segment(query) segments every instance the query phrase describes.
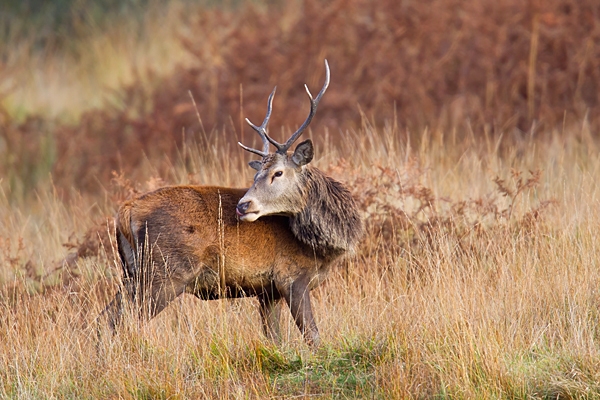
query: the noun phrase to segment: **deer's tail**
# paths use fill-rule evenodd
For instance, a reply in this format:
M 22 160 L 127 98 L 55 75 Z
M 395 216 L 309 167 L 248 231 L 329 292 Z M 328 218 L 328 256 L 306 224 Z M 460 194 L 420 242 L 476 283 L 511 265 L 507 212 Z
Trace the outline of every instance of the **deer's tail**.
M 136 238 L 137 235 L 132 226 L 131 213 L 131 203 L 124 203 L 119 209 L 117 216 L 115 225 L 118 250 L 125 278 L 134 278 L 137 272 L 138 246 Z

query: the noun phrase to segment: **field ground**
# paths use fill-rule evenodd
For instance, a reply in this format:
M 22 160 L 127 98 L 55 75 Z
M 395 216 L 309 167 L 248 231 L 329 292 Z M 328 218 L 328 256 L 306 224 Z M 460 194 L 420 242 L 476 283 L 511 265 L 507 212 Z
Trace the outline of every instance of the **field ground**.
M 229 11 L 218 8 L 189 11 L 189 2 L 159 1 L 148 12 L 65 42 L 58 49 L 22 35 L 18 23 L 2 30 L 0 54 L 0 371 L 0 398 L 260 398 L 600 398 L 600 183 L 597 100 L 588 89 L 596 87 L 599 31 L 585 28 L 600 18 L 593 0 L 574 4 L 548 1 L 549 10 L 521 9 L 520 1 L 478 2 L 456 14 L 454 0 L 435 0 L 436 7 L 414 3 L 402 13 L 382 13 L 374 3 L 346 0 L 320 8 L 317 0 L 290 2 L 288 7 L 245 6 Z M 263 115 L 266 96 L 279 81 L 274 132 L 306 115 L 300 71 L 321 63 L 325 55 L 331 61 L 334 81 L 307 135 L 317 143 L 314 164 L 348 186 L 357 200 L 368 228 L 358 250 L 336 266 L 327 281 L 312 293 L 323 345 L 314 352 L 307 349 L 290 317 L 283 319 L 284 342 L 277 348 L 262 335 L 255 299 L 203 302 L 184 295 L 153 320 L 142 324 L 129 315 L 116 336 L 96 327 L 95 319 L 121 284 L 110 220 L 121 200 L 166 184 L 209 184 L 242 187 L 253 181 L 248 155 L 234 145 L 244 116 Z M 318 32 L 328 26 L 338 34 L 355 22 L 359 33 L 350 44 Z M 430 8 L 454 30 L 449 35 L 430 22 Z M 403 29 L 371 30 L 370 18 L 380 18 L 378 27 L 386 27 L 386 16 Z M 210 94 L 192 107 L 187 85 Z M 306 78 L 311 89 L 321 83 L 321 69 Z M 231 55 L 243 49 L 253 69 Z M 230 120 L 207 123 L 217 109 Z M 289 36 L 290 29 L 309 22 L 315 25 Z M 385 58 L 399 42 L 398 62 Z M 378 101 L 394 113 L 380 116 Z M 232 76 L 244 78 L 244 92 Z M 312 52 L 296 51 L 304 42 Z

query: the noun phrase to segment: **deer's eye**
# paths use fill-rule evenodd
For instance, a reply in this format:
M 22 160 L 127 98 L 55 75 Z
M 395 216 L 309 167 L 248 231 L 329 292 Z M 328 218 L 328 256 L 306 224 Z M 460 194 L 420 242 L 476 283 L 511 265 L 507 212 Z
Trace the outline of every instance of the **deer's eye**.
M 275 171 L 277 172 L 273 173 L 271 180 L 271 184 L 275 179 L 275 178 L 279 177 L 283 175 L 283 171 Z

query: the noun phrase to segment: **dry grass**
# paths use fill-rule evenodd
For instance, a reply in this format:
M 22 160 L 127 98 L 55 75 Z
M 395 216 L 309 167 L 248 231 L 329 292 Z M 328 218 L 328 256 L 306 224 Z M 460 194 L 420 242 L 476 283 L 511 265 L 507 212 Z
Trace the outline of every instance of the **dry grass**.
M 600 291 L 598 219 L 600 215 L 598 120 L 598 6 L 595 1 L 495 2 L 480 0 L 460 8 L 455 0 L 431 0 L 394 8 L 394 2 L 305 0 L 272 7 L 260 2 L 237 9 L 196 9 L 180 20 L 183 2 L 166 2 L 169 13 L 146 17 L 72 42 L 84 61 L 16 46 L 0 58 L 0 93 L 17 81 L 0 114 L 0 398 L 537 398 L 600 398 Z M 186 183 L 248 186 L 252 176 L 246 153 L 234 146 L 233 137 L 251 143 L 249 130 L 241 132 L 242 115 L 260 121 L 272 85 L 279 84 L 271 132 L 303 120 L 307 106 L 300 84 L 319 87 L 325 55 L 332 65 L 333 83 L 308 134 L 316 141 L 316 165 L 347 185 L 358 199 L 368 230 L 357 252 L 336 267 L 324 284 L 312 293 L 324 346 L 310 353 L 289 317 L 284 323 L 285 342 L 277 349 L 263 337 L 254 299 L 203 302 L 184 295 L 154 320 L 141 324 L 129 315 L 119 335 L 97 334 L 95 319 L 117 289 L 121 278 L 111 233 L 111 216 L 121 200 L 162 185 Z M 98 88 L 121 85 L 116 102 L 91 111 L 87 108 L 104 103 Z M 72 108 L 68 124 L 53 118 Z M 190 103 L 190 88 L 198 108 Z M 144 71 L 155 64 L 154 75 Z
M 326 145 L 318 149 L 317 164 L 348 184 L 360 201 L 370 229 L 357 254 L 339 266 L 325 284 L 314 292 L 318 320 L 325 344 L 313 354 L 306 349 L 290 319 L 285 322 L 286 340 L 281 348 L 275 348 L 262 336 L 255 301 L 247 300 L 203 302 L 184 296 L 153 321 L 140 325 L 132 317 L 118 336 L 105 335 L 97 342 L 94 320 L 119 282 L 112 242 L 103 236 L 100 253 L 89 250 L 99 243 L 80 242 L 81 260 L 58 270 L 53 262 L 68 253 L 60 243 L 73 241 L 71 231 L 78 237 L 98 218 L 105 216 L 113 200 L 91 207 L 90 199 L 81 198 L 64 205 L 50 193 L 42 196 L 26 211 L 2 198 L 1 262 L 3 266 L 0 330 L 2 337 L 0 393 L 6 397 L 169 398 L 252 398 L 301 396 L 402 398 L 406 397 L 525 398 L 600 397 L 598 336 L 600 275 L 596 266 L 600 251 L 596 224 L 599 211 L 597 177 L 600 165 L 595 148 L 583 144 L 588 133 L 582 131 L 544 143 L 532 140 L 500 157 L 476 142 L 447 148 L 438 136 L 424 139 L 419 149 L 408 146 L 401 133 L 367 129 L 348 134 L 355 144 L 333 150 Z M 242 166 L 236 154 L 232 162 L 174 166 L 168 181 L 244 185 L 250 181 L 250 168 Z M 117 176 L 110 192 L 117 198 L 161 184 L 155 180 L 139 187 Z M 193 160 L 222 159 L 231 151 L 223 145 L 215 149 L 186 148 Z

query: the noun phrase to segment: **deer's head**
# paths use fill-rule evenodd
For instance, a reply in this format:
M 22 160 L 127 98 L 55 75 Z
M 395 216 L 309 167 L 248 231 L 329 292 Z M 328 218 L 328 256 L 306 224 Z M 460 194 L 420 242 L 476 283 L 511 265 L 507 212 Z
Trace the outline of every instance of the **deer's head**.
M 283 144 L 277 142 L 268 135 L 266 128 L 270 118 L 272 109 L 272 103 L 276 88 L 269 96 L 266 116 L 261 126 L 256 126 L 246 119 L 247 123 L 260 135 L 263 143 L 263 151 L 247 147 L 242 144 L 238 143 L 244 149 L 262 157 L 261 161 L 255 160 L 248 164 L 257 171 L 255 176 L 253 185 L 238 203 L 236 211 L 241 221 L 253 222 L 261 216 L 270 215 L 292 215 L 301 211 L 305 205 L 305 176 L 304 172 L 307 165 L 313 159 L 314 151 L 312 140 L 306 140 L 297 145 L 292 153 L 289 149 L 309 125 L 317 109 L 319 103 L 329 84 L 330 78 L 330 71 L 327 61 L 325 61 L 326 71 L 325 83 L 315 99 L 313 98 L 307 86 L 305 88 L 311 103 L 310 112 L 307 118 L 297 131 Z M 269 153 L 270 143 L 276 148 L 275 152 Z

